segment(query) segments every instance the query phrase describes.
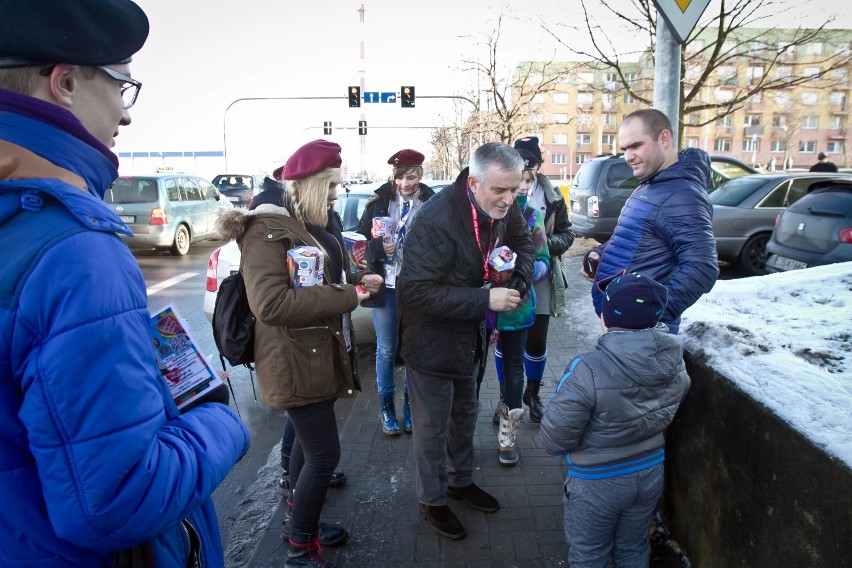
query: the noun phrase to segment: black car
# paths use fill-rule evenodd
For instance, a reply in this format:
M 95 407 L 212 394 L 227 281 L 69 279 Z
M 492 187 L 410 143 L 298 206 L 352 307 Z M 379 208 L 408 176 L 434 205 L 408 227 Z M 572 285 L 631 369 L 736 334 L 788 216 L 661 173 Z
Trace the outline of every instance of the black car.
M 588 161 L 576 175 L 570 190 L 569 219 L 572 224 L 572 228 L 578 236 L 589 238 L 604 242 L 610 238 L 615 227 L 623 206 L 640 182 L 633 174 L 632 168 L 624 161 L 623 154 L 599 156 Z M 711 156 L 712 179 L 713 189 L 726 181 L 745 175 L 757 173 L 755 169 L 733 158 L 722 156 Z
M 253 174 L 221 174 L 214 177 L 212 181 L 213 185 L 236 207 L 249 207 L 253 198 L 263 191 L 262 184 L 264 176 Z
M 809 194 L 803 197 L 778 216 L 775 229 L 767 245 L 766 268 L 771 272 L 776 272 L 829 264 L 852 261 L 852 180 L 832 180 L 814 184 Z

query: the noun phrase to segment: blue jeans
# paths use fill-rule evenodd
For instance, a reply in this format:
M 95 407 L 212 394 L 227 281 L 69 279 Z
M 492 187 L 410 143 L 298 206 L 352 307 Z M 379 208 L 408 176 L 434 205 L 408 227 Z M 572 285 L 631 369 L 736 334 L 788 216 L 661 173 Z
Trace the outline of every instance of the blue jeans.
M 376 350 L 376 370 L 377 390 L 380 397 L 394 397 L 394 374 L 395 360 L 398 341 L 398 327 L 395 290 L 385 288 L 385 306 L 372 308 L 372 318 L 376 334 L 377 345 Z M 407 386 L 407 373 L 404 381 Z
M 522 396 L 524 388 L 524 357 L 527 329 L 513 331 L 499 331 L 497 347 L 502 354 L 503 402 L 511 409 L 522 408 Z
M 622 476 L 595 480 L 568 477 L 564 485 L 564 526 L 566 541 L 569 547 L 568 560 L 571 568 L 606 568 L 610 556 L 618 568 L 646 568 L 649 564 L 649 524 L 662 493 L 664 469 L 663 463 L 650 468 Z

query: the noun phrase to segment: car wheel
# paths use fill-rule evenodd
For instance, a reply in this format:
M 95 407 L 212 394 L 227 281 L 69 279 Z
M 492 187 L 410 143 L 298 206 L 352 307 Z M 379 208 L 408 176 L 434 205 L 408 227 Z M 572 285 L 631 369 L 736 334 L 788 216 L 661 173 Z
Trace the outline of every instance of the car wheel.
M 750 276 L 762 275 L 767 274 L 766 265 L 766 246 L 770 236 L 769 234 L 758 234 L 750 238 L 745 244 L 741 252 L 737 263 L 737 267 L 740 272 L 745 275 Z
M 180 225 L 175 234 L 174 242 L 170 250 L 173 255 L 182 256 L 188 254 L 190 243 L 190 236 L 188 228 L 184 225 Z

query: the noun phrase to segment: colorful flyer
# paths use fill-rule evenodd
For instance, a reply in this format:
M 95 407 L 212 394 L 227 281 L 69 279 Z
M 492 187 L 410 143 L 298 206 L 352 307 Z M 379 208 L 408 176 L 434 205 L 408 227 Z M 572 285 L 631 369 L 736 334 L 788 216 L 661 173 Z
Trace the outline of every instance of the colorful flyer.
M 189 332 L 189 328 L 173 306 L 169 305 L 152 315 L 149 330 L 158 368 L 172 395 L 179 409 L 223 383 L 217 373 L 199 349 L 197 343 Z

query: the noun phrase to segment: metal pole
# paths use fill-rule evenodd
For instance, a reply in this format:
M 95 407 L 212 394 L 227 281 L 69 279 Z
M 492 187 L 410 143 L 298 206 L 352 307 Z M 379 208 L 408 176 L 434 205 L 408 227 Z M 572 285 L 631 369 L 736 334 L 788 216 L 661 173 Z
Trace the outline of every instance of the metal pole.
M 653 106 L 665 114 L 671 122 L 673 128 L 672 137 L 675 148 L 679 149 L 679 142 L 678 138 L 679 128 L 680 84 L 681 56 L 681 46 L 662 14 L 658 13 L 657 18 Z

